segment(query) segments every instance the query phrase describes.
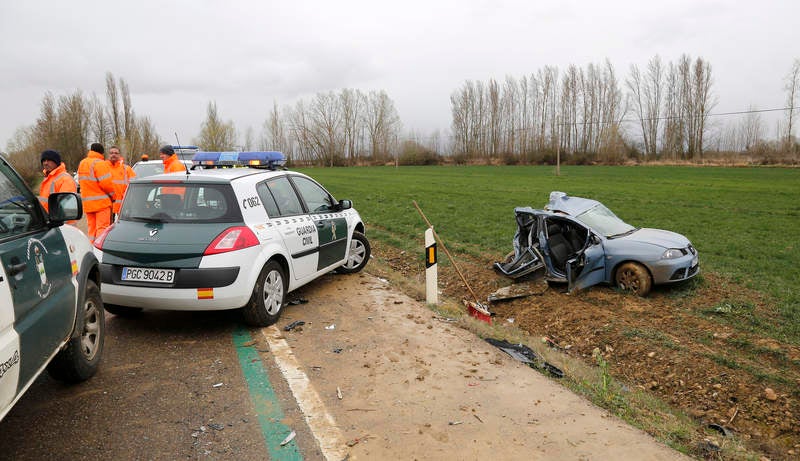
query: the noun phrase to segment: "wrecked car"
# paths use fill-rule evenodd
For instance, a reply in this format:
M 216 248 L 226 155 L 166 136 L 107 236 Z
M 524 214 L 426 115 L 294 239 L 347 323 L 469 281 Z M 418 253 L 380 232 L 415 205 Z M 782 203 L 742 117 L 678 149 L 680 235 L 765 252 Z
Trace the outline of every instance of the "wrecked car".
M 514 251 L 507 256 L 504 261 L 495 263 L 494 267 L 506 276 L 517 279 L 530 275 L 540 275 L 549 281 L 567 283 L 569 293 L 603 283 L 614 284 L 623 290 L 642 296 L 647 295 L 654 284 L 665 284 L 688 280 L 699 273 L 698 252 L 687 238 L 674 232 L 658 229 L 638 228 L 624 222 L 600 202 L 590 199 L 569 196 L 563 192 L 553 191 L 544 210 L 521 207 L 514 208 L 518 228 L 513 240 Z

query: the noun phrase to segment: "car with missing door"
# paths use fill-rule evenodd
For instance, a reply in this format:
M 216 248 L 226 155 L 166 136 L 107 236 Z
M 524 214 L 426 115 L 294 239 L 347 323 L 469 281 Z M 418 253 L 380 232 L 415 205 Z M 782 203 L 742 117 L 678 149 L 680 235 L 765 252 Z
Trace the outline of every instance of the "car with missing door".
M 65 222 L 82 218 L 82 209 L 79 195 L 72 193 L 53 193 L 48 198 L 49 213 L 42 208 L 37 197 L 27 186 L 5 158 L 0 154 L 0 410 L 1 420 L 45 369 L 52 376 L 65 382 L 80 382 L 94 375 L 101 361 L 105 335 L 104 314 L 99 288 L 99 266 L 87 237 L 79 230 Z
M 554 191 L 550 193 L 549 201 L 543 210 L 526 207 L 515 207 L 517 230 L 513 240 L 514 251 L 505 257 L 504 261 L 495 263 L 494 268 L 515 280 L 538 272 L 550 281 L 568 283 L 568 291 L 580 290 L 601 283 L 614 284 L 623 290 L 646 296 L 654 284 L 666 284 L 685 281 L 699 274 L 699 259 L 697 250 L 685 236 L 666 230 L 635 227 L 623 221 L 601 203 L 592 199 L 570 196 L 563 192 Z
M 349 200 L 337 200 L 323 186 L 305 174 L 279 168 L 285 161 L 283 154 L 276 152 L 197 152 L 193 160 L 196 168 L 189 171 L 136 178 L 131 181 L 117 221 L 95 240 L 95 253 L 100 263 L 103 298 L 107 311 L 117 315 L 130 316 L 144 309 L 173 310 L 215 310 L 240 309 L 247 323 L 259 326 L 271 325 L 277 321 L 291 291 L 329 272 L 353 273 L 362 270 L 370 258 L 370 246 L 362 219 Z

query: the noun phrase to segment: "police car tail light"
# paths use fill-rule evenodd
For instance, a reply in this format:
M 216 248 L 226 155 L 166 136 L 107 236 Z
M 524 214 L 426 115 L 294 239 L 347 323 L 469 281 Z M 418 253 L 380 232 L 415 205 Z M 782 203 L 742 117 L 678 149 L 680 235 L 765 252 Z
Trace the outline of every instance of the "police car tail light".
M 246 226 L 230 227 L 221 233 L 208 245 L 203 254 L 208 255 L 223 253 L 230 251 L 238 250 L 258 245 L 259 241 L 253 232 Z
M 103 243 L 107 236 L 114 226 L 114 224 L 112 224 L 106 228 L 101 234 L 96 237 L 93 243 L 94 246 L 99 249 L 102 250 Z

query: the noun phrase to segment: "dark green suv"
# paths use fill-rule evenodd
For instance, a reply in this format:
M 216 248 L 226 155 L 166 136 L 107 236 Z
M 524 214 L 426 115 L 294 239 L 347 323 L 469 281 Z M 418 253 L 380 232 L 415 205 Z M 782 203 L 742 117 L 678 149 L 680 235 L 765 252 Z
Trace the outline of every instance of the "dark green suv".
M 65 222 L 80 219 L 82 212 L 81 199 L 74 193 L 55 193 L 48 198 L 49 214 L 39 205 L 38 199 L 6 160 L 0 154 L 0 419 L 2 419 L 45 368 L 55 378 L 69 382 L 78 382 L 89 378 L 95 373 L 101 359 L 104 342 L 104 313 L 100 292 L 98 263 L 87 238 L 81 231 Z

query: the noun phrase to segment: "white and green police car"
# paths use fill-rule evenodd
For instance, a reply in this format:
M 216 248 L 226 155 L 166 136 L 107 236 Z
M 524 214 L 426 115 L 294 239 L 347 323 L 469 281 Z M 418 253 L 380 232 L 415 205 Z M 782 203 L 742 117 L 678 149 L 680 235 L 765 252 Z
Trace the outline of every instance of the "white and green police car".
M 198 152 L 192 161 L 198 168 L 180 172 L 132 179 L 117 221 L 95 240 L 95 253 L 100 262 L 103 300 L 107 311 L 122 316 L 135 314 L 144 309 L 173 310 L 220 310 L 241 308 L 245 321 L 258 327 L 276 323 L 287 300 L 287 293 L 333 270 L 345 273 L 359 272 L 369 261 L 370 247 L 361 218 L 349 200 L 337 200 L 311 177 L 297 172 L 276 169 L 286 161 L 280 152 Z
M 101 359 L 105 332 L 103 308 L 99 290 L 99 266 L 87 237 L 72 225 L 63 225 L 65 221 L 81 219 L 82 211 L 79 196 L 71 193 L 53 193 L 48 200 L 49 214 L 40 206 L 37 198 L 5 159 L 0 156 L 0 420 L 46 368 L 53 377 L 69 382 L 77 382 L 90 378 L 95 372 Z

